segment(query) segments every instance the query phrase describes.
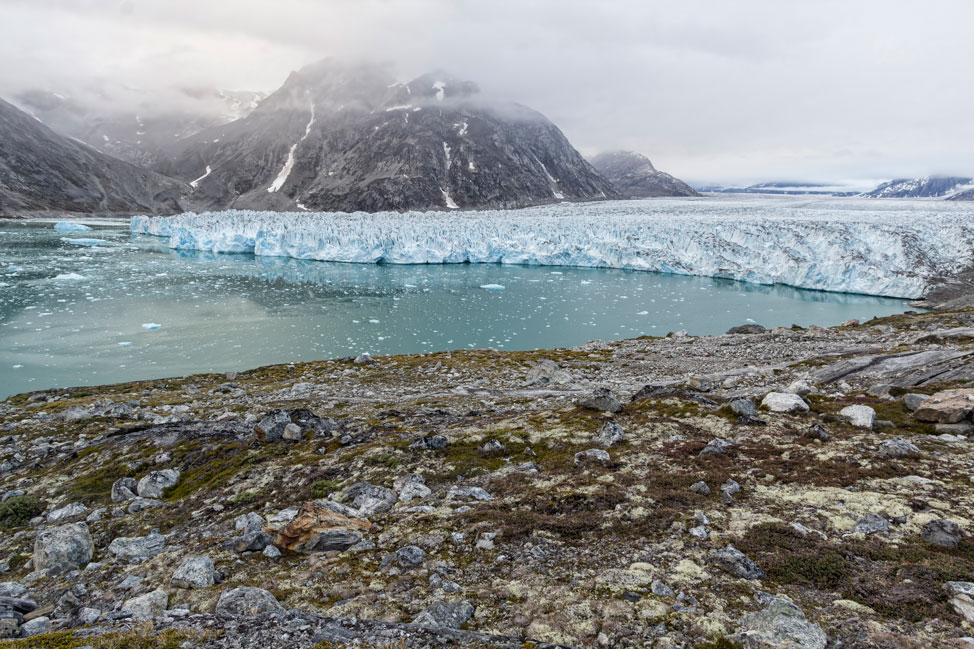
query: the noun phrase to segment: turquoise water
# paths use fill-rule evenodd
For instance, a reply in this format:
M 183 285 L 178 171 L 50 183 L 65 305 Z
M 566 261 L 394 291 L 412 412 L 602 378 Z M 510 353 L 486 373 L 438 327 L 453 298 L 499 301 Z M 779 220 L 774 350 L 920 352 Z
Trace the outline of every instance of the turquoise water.
M 126 225 L 97 226 L 89 233 L 57 233 L 50 223 L 0 221 L 0 397 L 31 390 L 172 376 L 209 371 L 241 370 L 267 364 L 341 357 L 362 353 L 387 354 L 490 347 L 517 350 L 578 345 L 593 339 L 621 339 L 687 329 L 692 334 L 724 333 L 729 327 L 754 321 L 766 326 L 830 324 L 903 312 L 906 301 L 713 279 L 616 270 L 487 265 L 383 265 L 327 263 L 289 259 L 172 251 L 157 238 L 130 236 Z M 70 240 L 104 240 L 83 245 Z

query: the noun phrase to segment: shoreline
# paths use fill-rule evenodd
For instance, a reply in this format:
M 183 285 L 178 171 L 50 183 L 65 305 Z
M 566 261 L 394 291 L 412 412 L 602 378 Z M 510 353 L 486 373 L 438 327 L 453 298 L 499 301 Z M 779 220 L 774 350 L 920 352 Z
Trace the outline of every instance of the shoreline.
M 895 638 L 936 645 L 971 633 L 943 584 L 974 572 L 974 550 L 968 537 L 957 550 L 941 550 L 921 539 L 928 524 L 943 517 L 973 532 L 974 483 L 953 479 L 974 461 L 974 422 L 947 425 L 916 419 L 903 397 L 968 386 L 974 379 L 974 311 L 901 314 L 852 326 L 595 342 L 569 349 L 522 352 L 476 350 L 273 365 L 246 371 L 27 393 L 0 402 L 0 426 L 7 437 L 0 461 L 0 492 L 22 491 L 40 505 L 39 516 L 0 536 L 0 559 L 56 628 L 76 629 L 77 613 L 56 603 L 62 592 L 83 580 L 87 587 L 77 606 L 97 612 L 83 633 L 146 632 L 144 622 L 125 614 L 141 596 L 167 599 L 149 613 L 154 638 L 168 629 L 201 647 L 312 648 L 316 643 L 403 637 L 406 647 L 428 647 L 444 641 L 510 645 L 515 638 L 577 647 L 632 638 L 691 645 L 738 638 L 761 619 L 775 629 L 778 597 L 802 609 L 803 630 L 861 649 Z M 354 548 L 315 551 L 280 541 L 287 520 L 317 501 L 361 528 Z M 36 570 L 39 531 L 87 519 L 94 561 L 84 572 Z M 283 609 L 269 604 L 255 617 L 240 617 L 219 607 L 223 593 L 242 586 L 264 589 Z M 113 498 L 120 476 L 142 477 L 172 470 L 175 481 L 154 495 Z M 212 559 L 218 579 L 195 589 L 173 584 L 172 571 L 196 555 Z M 845 567 L 824 583 L 805 569 L 835 555 Z M 808 409 L 782 413 L 760 407 L 769 391 Z M 729 544 L 755 562 L 763 577 L 742 577 L 746 562 L 721 553 Z M 417 619 L 449 625 L 463 617 L 463 631 L 421 630 L 408 624 Z M 875 413 L 866 427 L 840 412 L 854 404 Z M 141 579 L 130 591 L 116 588 L 126 573 Z M 284 640 L 280 629 L 295 627 L 298 619 L 305 629 Z M 902 591 L 903 570 L 911 571 L 912 590 Z M 136 554 L 118 554 L 122 538 Z M 223 628 L 224 639 L 204 635 Z

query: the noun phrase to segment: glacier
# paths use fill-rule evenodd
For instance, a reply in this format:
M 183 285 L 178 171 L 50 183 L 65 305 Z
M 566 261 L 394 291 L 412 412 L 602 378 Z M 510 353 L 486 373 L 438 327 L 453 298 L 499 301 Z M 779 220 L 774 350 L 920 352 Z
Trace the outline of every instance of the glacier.
M 410 264 L 493 263 L 612 268 L 725 278 L 764 284 L 784 284 L 800 288 L 903 298 L 922 298 L 934 280 L 970 266 L 974 260 L 974 205 L 906 201 L 890 202 L 864 199 L 802 199 L 664 199 L 560 204 L 513 210 L 347 213 L 308 212 L 292 213 L 233 210 L 159 217 L 134 216 L 129 224 L 132 233 L 167 237 L 169 248 L 341 262 Z

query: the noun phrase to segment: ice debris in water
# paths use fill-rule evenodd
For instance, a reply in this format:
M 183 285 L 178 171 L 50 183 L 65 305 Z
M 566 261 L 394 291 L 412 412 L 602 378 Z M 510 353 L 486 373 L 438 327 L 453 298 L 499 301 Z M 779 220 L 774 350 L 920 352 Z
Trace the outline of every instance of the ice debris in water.
M 494 290 L 504 290 L 505 286 L 498 284 L 484 284 L 479 286 L 481 289 Z
M 73 232 L 88 231 L 92 229 L 89 226 L 75 222 L 58 222 L 53 227 L 54 230 L 61 232 Z
M 86 277 L 77 273 L 71 272 L 69 273 L 62 273 L 57 275 L 54 279 L 59 280 L 82 280 L 86 279 Z
M 457 263 L 472 262 L 617 268 L 735 279 L 764 284 L 780 283 L 803 288 L 909 298 L 924 296 L 933 277 L 947 275 L 974 263 L 974 221 L 964 207 L 936 205 L 897 210 L 866 200 L 776 201 L 748 200 L 714 200 L 706 212 L 698 202 L 671 200 L 564 204 L 505 211 L 377 213 L 283 213 L 234 210 L 163 217 L 136 216 L 131 223 L 131 232 L 168 237 L 170 248 L 359 263 Z
M 76 245 L 91 246 L 96 246 L 100 244 L 107 243 L 107 241 L 103 239 L 87 238 L 73 238 L 63 237 L 61 240 L 67 243 Z
M 153 330 L 158 329 L 163 325 L 156 323 L 144 323 L 140 326 L 144 329 L 149 330 Z

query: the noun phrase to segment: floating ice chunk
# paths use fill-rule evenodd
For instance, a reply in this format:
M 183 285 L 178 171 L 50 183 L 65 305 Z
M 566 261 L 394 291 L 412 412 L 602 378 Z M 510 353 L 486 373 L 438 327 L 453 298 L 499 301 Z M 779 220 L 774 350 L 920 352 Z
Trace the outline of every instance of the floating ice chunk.
M 149 330 L 153 330 L 158 329 L 163 325 L 156 323 L 144 323 L 140 326 L 144 329 Z
M 494 290 L 505 290 L 505 286 L 498 284 L 484 284 L 480 286 L 481 289 Z
M 121 341 L 123 342 L 119 342 L 118 345 L 124 347 L 131 346 L 133 343 L 130 341 Z
M 57 275 L 54 279 L 59 280 L 82 280 L 86 279 L 86 277 L 77 273 L 71 272 L 69 273 L 62 273 Z
M 67 221 L 65 222 L 58 222 L 53 227 L 54 230 L 62 232 L 72 232 L 89 231 L 92 229 L 88 226 L 80 223 Z
M 96 246 L 100 244 L 107 243 L 108 240 L 91 238 L 72 238 L 62 237 L 61 240 L 67 243 L 85 246 Z

